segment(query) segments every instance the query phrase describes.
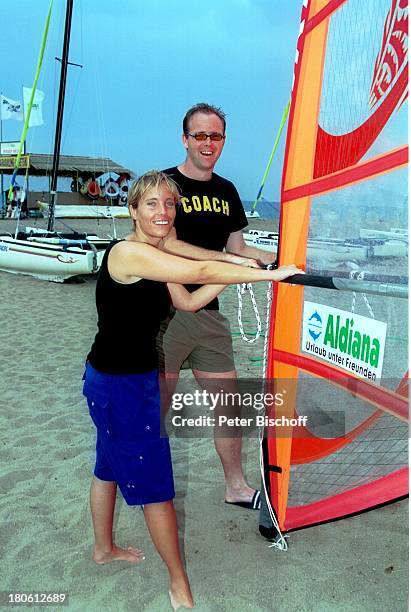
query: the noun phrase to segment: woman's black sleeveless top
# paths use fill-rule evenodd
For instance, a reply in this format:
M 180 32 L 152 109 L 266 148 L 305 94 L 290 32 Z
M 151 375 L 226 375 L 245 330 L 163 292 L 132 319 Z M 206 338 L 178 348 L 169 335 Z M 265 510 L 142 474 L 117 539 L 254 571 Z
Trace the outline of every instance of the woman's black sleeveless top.
M 103 258 L 96 286 L 96 302 L 98 317 L 98 331 L 87 359 L 96 370 L 112 374 L 127 374 L 147 372 L 158 367 L 158 360 L 156 348 L 156 337 L 162 320 L 166 318 L 169 312 L 170 299 L 165 283 L 143 279 L 130 284 L 121 284 L 112 279 L 108 271 L 107 263 L 109 254 L 116 241 L 107 248 Z

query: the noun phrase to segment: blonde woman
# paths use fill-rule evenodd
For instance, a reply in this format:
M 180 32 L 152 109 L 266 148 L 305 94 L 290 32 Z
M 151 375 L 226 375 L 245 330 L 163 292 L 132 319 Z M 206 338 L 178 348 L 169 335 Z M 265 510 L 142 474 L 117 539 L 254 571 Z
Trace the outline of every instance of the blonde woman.
M 293 264 L 274 271 L 244 267 L 216 261 L 195 261 L 165 253 L 157 247 L 172 229 L 179 197 L 178 187 L 165 173 L 153 171 L 145 174 L 132 185 L 128 195 L 130 213 L 133 221 L 133 231 L 123 240 L 113 243 L 105 253 L 96 287 L 96 301 L 98 316 L 98 330 L 87 360 L 84 393 L 87 398 L 91 417 L 97 428 L 96 461 L 91 488 L 91 509 L 95 539 L 93 558 L 98 565 L 120 559 L 138 564 L 144 557 L 142 551 L 133 548 L 122 549 L 113 542 L 113 519 L 117 485 L 127 504 L 143 506 L 145 520 L 154 544 L 166 565 L 169 575 L 169 595 L 173 609 L 181 607 L 192 608 L 194 604 L 187 575 L 180 555 L 176 517 L 173 503 L 174 489 L 169 440 L 160 436 L 160 405 L 157 364 L 156 339 L 161 320 L 167 316 L 170 302 L 180 310 L 196 311 L 220 293 L 226 284 L 259 281 L 279 281 L 300 271 Z M 180 283 L 196 283 L 204 285 L 190 294 Z

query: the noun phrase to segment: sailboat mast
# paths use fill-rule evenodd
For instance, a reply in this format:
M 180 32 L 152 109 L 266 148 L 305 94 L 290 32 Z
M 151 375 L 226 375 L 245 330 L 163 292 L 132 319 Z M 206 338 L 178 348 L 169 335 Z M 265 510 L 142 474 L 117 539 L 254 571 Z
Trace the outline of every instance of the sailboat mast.
M 54 218 L 57 193 L 57 182 L 59 163 L 64 108 L 66 83 L 69 51 L 71 26 L 73 5 L 73 0 L 67 0 L 66 9 L 64 37 L 61 66 L 59 92 L 58 104 L 56 122 L 52 173 L 51 180 L 49 216 L 48 223 L 48 231 L 53 231 L 54 225 Z

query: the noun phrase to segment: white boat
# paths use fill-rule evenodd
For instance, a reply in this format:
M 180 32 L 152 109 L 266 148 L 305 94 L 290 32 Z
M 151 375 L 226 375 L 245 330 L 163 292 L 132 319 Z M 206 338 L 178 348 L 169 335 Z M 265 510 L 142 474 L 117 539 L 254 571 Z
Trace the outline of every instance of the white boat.
M 408 242 L 408 230 L 400 228 L 392 228 L 388 231 L 389 230 L 376 230 L 360 228 L 360 237 L 366 239 L 374 239 L 379 240 L 386 239 L 391 240 Z
M 29 275 L 44 280 L 56 282 L 62 282 L 74 276 L 92 274 L 96 273 L 100 267 L 104 252 L 111 239 L 102 239 L 94 235 L 85 235 L 78 234 L 78 239 L 73 239 L 73 234 L 66 235 L 38 231 L 34 234 L 28 230 L 18 233 L 16 237 L 6 234 L 0 235 L 0 270 L 11 273 Z
M 375 244 L 370 247 L 371 251 L 371 256 L 378 257 L 408 257 L 408 241 L 390 240 L 385 240 L 380 242 L 380 244 Z
M 339 264 L 349 261 L 364 262 L 370 257 L 370 250 L 367 245 L 359 244 L 345 240 L 319 240 L 307 240 L 307 260 L 316 261 L 320 260 L 324 262 Z
M 99 219 L 104 218 L 108 219 L 113 218 L 130 218 L 128 206 L 112 206 L 96 205 L 91 203 L 87 205 L 82 204 L 74 205 L 57 205 L 55 208 L 54 218 L 80 218 L 87 219 L 92 218 Z M 39 207 L 45 216 L 47 216 L 49 207 L 46 203 L 39 202 Z
M 370 258 L 395 257 L 406 257 L 408 253 L 408 237 L 405 232 L 397 231 L 386 232 L 374 230 L 361 230 L 361 239 L 308 239 L 307 244 L 307 257 L 312 260 L 323 260 L 336 263 L 343 263 L 349 260 L 363 262 Z M 278 250 L 278 233 L 259 230 L 250 230 L 243 234 L 246 244 L 259 247 L 266 250 Z
M 243 235 L 245 241 L 247 245 L 253 246 L 257 246 L 269 250 L 273 249 L 277 249 L 278 243 L 278 233 L 274 232 L 269 232 L 261 230 L 251 230 L 251 228 L 248 232 L 244 232 Z
M 254 210 L 245 211 L 245 213 L 247 218 L 252 218 L 256 219 L 260 218 L 260 214 L 255 210 Z

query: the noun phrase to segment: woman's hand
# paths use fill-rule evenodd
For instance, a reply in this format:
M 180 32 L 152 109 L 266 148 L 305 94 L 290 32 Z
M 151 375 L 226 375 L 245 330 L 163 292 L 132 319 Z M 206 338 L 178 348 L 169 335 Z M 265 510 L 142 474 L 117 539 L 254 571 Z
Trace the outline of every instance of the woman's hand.
M 280 281 L 285 279 L 296 274 L 305 274 L 305 272 L 294 264 L 285 265 L 280 267 L 272 272 L 273 276 L 273 280 Z

